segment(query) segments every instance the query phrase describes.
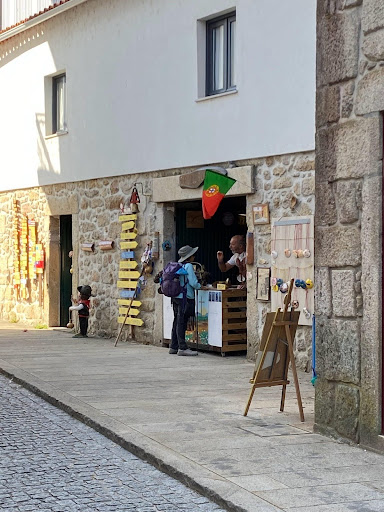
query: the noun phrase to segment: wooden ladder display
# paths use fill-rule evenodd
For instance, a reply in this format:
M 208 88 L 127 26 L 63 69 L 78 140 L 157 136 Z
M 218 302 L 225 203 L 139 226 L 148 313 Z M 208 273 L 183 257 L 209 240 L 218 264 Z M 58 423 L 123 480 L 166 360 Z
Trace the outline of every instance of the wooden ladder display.
M 137 234 L 136 224 L 137 216 L 136 214 L 119 215 L 119 221 L 122 222 L 122 227 L 120 246 L 122 250 L 119 268 L 119 279 L 116 284 L 119 289 L 120 300 L 118 300 L 119 310 L 118 323 L 121 324 L 114 346 L 116 347 L 121 335 L 124 325 L 128 324 L 132 330 L 134 326 L 143 326 L 143 320 L 137 317 L 140 312 L 138 308 L 141 306 L 141 301 L 137 300 L 137 296 L 139 292 L 140 282 L 139 280 L 143 273 L 137 270 L 138 264 L 135 260 L 135 254 L 133 250 L 137 248 L 138 244 L 136 240 Z
M 288 376 L 288 370 L 290 361 L 292 370 L 301 422 L 304 422 L 304 415 L 293 349 L 293 344 L 294 338 L 298 324 L 300 312 L 292 309 L 288 310 L 290 305 L 294 279 L 292 279 L 286 296 L 284 302 L 284 308 L 282 312 L 279 307 L 276 312 L 268 313 L 264 326 L 259 350 L 256 358 L 255 367 L 252 379 L 249 380 L 252 386 L 248 401 L 245 409 L 244 416 L 247 416 L 252 400 L 256 388 L 282 385 L 282 391 L 280 411 L 284 411 L 286 388 L 289 383 Z

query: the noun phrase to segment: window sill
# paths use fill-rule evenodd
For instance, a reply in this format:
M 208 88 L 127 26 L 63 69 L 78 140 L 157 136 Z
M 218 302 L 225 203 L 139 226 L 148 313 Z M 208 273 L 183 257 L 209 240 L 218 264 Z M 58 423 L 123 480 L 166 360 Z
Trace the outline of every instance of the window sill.
M 61 132 L 57 132 L 53 134 L 47 135 L 45 137 L 46 140 L 49 139 L 58 137 L 68 134 L 68 131 L 59 131 Z
M 222 93 L 211 95 L 196 99 L 195 102 L 201 102 L 214 99 L 217 98 L 235 94 L 239 93 L 238 92 L 237 88 L 233 90 L 227 91 Z

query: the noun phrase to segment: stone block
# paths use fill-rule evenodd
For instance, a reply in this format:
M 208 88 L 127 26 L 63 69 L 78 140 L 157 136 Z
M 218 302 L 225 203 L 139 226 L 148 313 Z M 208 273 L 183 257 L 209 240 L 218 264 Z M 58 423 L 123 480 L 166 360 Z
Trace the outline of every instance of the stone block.
M 359 418 L 360 398 L 359 389 L 353 386 L 349 386 L 342 384 L 337 384 L 335 391 L 334 429 L 341 435 L 356 442 L 358 441 L 358 430 Z
M 348 121 L 339 125 L 324 129 L 319 130 L 317 136 L 317 149 L 316 168 L 317 180 L 322 182 L 350 178 L 359 178 L 371 173 L 377 171 L 377 166 L 381 159 L 382 152 L 381 141 L 381 126 L 379 114 L 377 116 Z
M 318 226 L 323 226 L 335 224 L 337 221 L 337 212 L 335 198 L 332 183 L 324 182 L 317 182 L 315 190 L 316 198 L 315 223 Z
M 318 25 L 318 56 L 317 73 L 319 85 L 323 85 L 335 83 L 356 77 L 358 72 L 359 44 L 359 31 L 360 23 L 358 13 L 355 9 L 332 15 L 319 18 Z
M 354 286 L 355 282 L 354 270 L 333 270 L 331 274 L 332 276 L 333 312 L 335 316 L 352 317 L 356 317 L 356 305 L 355 290 Z
M 354 86 L 354 82 L 348 82 L 345 86 L 341 87 L 341 118 L 345 119 L 350 117 L 353 111 L 354 99 L 354 95 L 353 97 L 355 87 Z
M 315 177 L 313 176 L 314 177 L 305 178 L 303 179 L 302 184 L 302 194 L 305 196 L 309 196 L 314 194 L 315 192 Z
M 334 416 L 335 396 L 335 384 L 332 382 L 328 382 L 325 378 L 319 377 L 316 382 L 315 391 L 315 420 L 316 424 L 327 426 L 333 425 Z
M 374 431 L 380 428 L 377 423 L 380 414 L 379 409 L 379 404 L 381 373 L 380 364 L 381 356 L 380 351 L 382 332 L 381 316 L 382 306 L 382 286 L 381 239 L 380 235 L 382 231 L 381 216 L 381 206 L 382 188 L 380 176 L 374 176 L 364 181 L 363 188 L 362 239 L 362 270 L 361 277 L 363 314 L 361 334 L 362 367 L 361 374 L 363 392 L 361 396 L 362 412 L 362 420 L 366 430 Z
M 384 68 L 378 69 L 368 73 L 363 77 L 359 83 L 356 95 L 356 103 L 355 110 L 357 115 L 361 115 L 373 112 L 378 112 L 384 110 Z
M 280 177 L 286 173 L 286 168 L 282 166 L 278 166 L 273 169 L 273 175 L 276 176 L 280 176 Z
M 292 179 L 290 177 L 286 176 L 274 180 L 273 184 L 273 188 L 275 189 L 279 189 L 288 188 L 292 187 L 293 183 Z
M 337 85 L 333 85 L 335 86 L 321 88 L 317 91 L 316 106 L 316 122 L 317 126 L 323 126 L 328 123 L 337 122 L 340 117 L 340 87 Z
M 363 41 L 363 45 L 362 49 L 364 54 L 369 60 L 374 61 L 379 61 L 384 60 L 384 29 L 383 29 L 376 32 L 366 35 Z
M 360 381 L 360 327 L 358 321 L 354 320 L 350 320 L 328 319 L 321 316 L 316 322 L 316 351 L 317 371 L 320 376 L 329 380 L 359 385 Z
M 357 181 L 341 181 L 336 183 L 336 195 L 337 203 L 339 208 L 338 213 L 340 222 L 344 224 L 352 223 L 359 219 L 359 207 L 361 203 L 361 184 Z
M 311 157 L 299 157 L 295 163 L 294 164 L 294 170 L 295 170 L 299 172 L 307 172 L 315 170 L 315 159 L 314 155 L 313 157 L 309 156 Z
M 332 295 L 331 282 L 328 268 L 321 268 L 317 267 L 315 270 L 315 314 L 321 316 L 330 317 L 332 314 Z
M 364 33 L 370 32 L 384 27 L 384 4 L 382 0 L 364 0 L 363 6 L 362 19 L 362 25 Z
M 317 266 L 322 267 L 334 267 L 357 266 L 361 264 L 361 255 L 360 230 L 355 226 L 332 226 L 328 227 L 317 227 L 315 235 L 316 239 L 316 248 L 315 261 Z

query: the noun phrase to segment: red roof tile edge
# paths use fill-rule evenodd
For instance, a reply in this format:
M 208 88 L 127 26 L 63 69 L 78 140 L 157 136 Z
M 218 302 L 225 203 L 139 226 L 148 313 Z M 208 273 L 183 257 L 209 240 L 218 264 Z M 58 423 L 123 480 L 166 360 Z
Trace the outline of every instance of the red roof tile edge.
M 56 2 L 50 6 L 39 12 L 23 20 L 22 20 L 15 24 L 2 30 L 0 30 L 0 34 L 2 34 L 6 32 L 35 18 L 53 9 L 70 1 L 71 0 L 61 0 L 57 2 Z

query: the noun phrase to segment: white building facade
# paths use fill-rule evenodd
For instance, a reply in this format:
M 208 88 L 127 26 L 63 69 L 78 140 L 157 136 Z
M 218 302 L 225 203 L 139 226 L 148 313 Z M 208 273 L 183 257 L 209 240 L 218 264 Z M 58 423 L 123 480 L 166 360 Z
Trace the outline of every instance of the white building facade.
M 314 137 L 316 0 L 200 0 L 192 1 L 138 0 L 68 0 L 64 2 L 3 0 L 0 39 L 0 121 L 1 211 L 0 288 L 2 317 L 60 325 L 61 252 L 64 217 L 69 215 L 72 250 L 72 289 L 88 280 L 98 295 L 90 324 L 94 332 L 111 336 L 117 331 L 117 280 L 119 261 L 119 204 L 128 202 L 133 185 L 137 182 L 141 201 L 138 225 L 139 252 L 156 231 L 161 242 L 170 241 L 171 251 L 160 250 L 158 268 L 175 255 L 179 240 L 185 241 L 189 232 L 177 225 L 180 206 L 201 199 L 201 188 L 186 190 L 178 187 L 178 176 L 210 164 L 230 168 L 230 175 L 238 179 L 231 196 L 244 199 L 233 208 L 243 208 L 247 226 L 242 228 L 255 234 L 255 264 L 248 267 L 248 339 L 249 353 L 252 357 L 269 303 L 256 301 L 256 266 L 270 266 L 270 226 L 252 226 L 252 204 L 268 202 L 271 216 L 310 215 L 314 213 Z M 43 288 L 44 300 L 38 301 L 31 288 L 29 298 L 17 299 L 12 282 L 12 260 L 11 231 L 14 199 L 20 202 L 21 211 L 37 222 L 41 240 L 47 249 Z M 161 312 L 154 285 L 149 284 L 143 294 L 143 328 L 137 329 L 136 338 L 157 343 L 161 338 Z M 116 251 L 88 256 L 81 249 L 82 243 L 113 239 Z M 303 359 L 308 356 L 309 333 L 301 334 Z M 290 208 L 292 195 L 298 200 L 295 212 Z

